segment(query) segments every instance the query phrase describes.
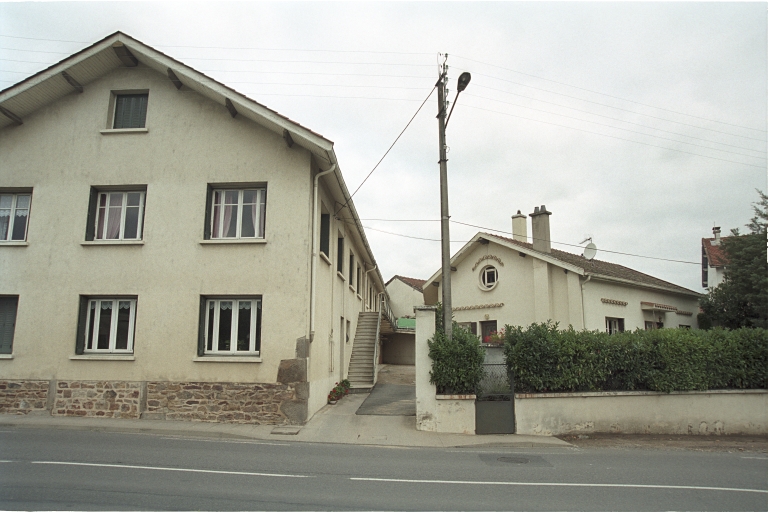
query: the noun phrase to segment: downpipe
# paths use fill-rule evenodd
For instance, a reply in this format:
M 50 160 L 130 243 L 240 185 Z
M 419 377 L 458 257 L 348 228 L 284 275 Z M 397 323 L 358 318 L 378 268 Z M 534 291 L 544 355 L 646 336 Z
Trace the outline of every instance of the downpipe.
M 337 167 L 337 164 L 332 164 L 329 170 L 316 174 L 314 178 L 313 195 L 313 211 L 314 219 L 313 223 L 312 242 L 311 284 L 310 294 L 311 298 L 310 305 L 310 322 L 309 337 L 310 343 L 314 340 L 315 330 L 317 274 L 318 245 L 319 229 L 319 202 L 318 198 L 319 178 L 335 171 Z

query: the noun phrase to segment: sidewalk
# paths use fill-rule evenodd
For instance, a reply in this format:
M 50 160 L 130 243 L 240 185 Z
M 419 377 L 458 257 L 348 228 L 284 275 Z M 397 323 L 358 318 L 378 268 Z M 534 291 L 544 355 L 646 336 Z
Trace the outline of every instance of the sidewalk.
M 571 447 L 569 443 L 553 437 L 510 435 L 474 435 L 452 434 L 416 431 L 414 416 L 364 416 L 354 414 L 368 395 L 364 394 L 353 394 L 345 397 L 335 405 L 327 405 L 312 417 L 306 425 L 277 427 L 272 425 L 254 425 L 156 420 L 136 420 L 93 418 L 76 418 L 45 415 L 0 415 L 0 428 L 14 427 L 29 428 L 49 428 L 150 434 L 176 436 L 245 439 L 271 441 L 393 446 L 404 447 L 480 447 L 484 446 L 535 447 Z

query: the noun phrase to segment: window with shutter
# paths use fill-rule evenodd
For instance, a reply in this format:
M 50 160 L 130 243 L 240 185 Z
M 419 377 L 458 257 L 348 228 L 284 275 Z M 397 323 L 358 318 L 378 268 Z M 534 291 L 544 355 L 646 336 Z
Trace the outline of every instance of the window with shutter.
M 142 94 L 120 94 L 115 97 L 115 108 L 113 129 L 139 128 L 144 128 L 146 124 L 146 119 L 148 99 L 148 93 Z
M 0 297 L 0 354 L 12 354 L 13 341 L 15 326 L 18 301 L 18 297 Z

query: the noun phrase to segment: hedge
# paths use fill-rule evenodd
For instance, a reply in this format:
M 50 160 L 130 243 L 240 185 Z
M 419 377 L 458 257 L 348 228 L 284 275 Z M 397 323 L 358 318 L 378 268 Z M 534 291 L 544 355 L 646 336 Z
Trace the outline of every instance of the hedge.
M 515 390 L 519 392 L 552 392 L 645 390 L 665 392 L 716 389 L 768 389 L 768 330 L 749 328 L 734 330 L 715 329 L 709 330 L 665 329 L 608 334 L 600 331 L 575 331 L 571 326 L 566 330 L 558 330 L 556 323 L 540 323 L 525 328 L 505 326 L 505 353 L 507 365 L 515 374 Z

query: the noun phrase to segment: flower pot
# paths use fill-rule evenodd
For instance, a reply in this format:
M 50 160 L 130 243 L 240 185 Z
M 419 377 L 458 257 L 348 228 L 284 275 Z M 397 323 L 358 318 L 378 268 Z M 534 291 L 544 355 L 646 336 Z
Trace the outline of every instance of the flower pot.
M 333 405 L 335 405 L 337 402 L 337 400 L 330 400 L 329 399 L 328 404 Z

